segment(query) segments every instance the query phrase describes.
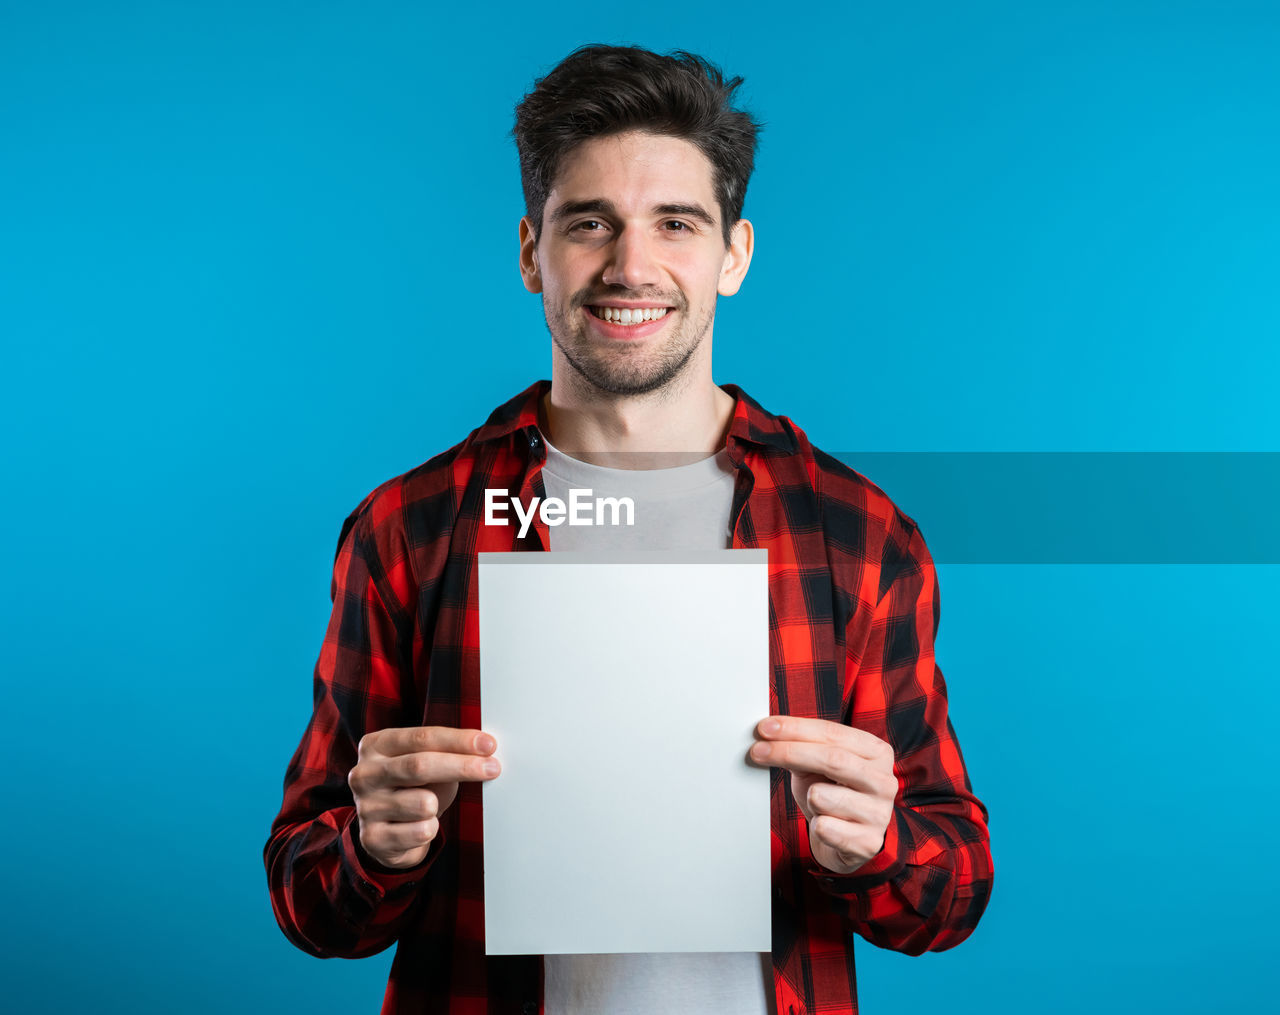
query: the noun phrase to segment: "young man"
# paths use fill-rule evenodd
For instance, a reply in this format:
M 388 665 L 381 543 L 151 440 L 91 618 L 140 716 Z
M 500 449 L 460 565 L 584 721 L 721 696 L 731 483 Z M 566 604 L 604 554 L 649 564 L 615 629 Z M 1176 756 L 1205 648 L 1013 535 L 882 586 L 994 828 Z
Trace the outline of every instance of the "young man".
M 917 527 L 874 485 L 815 448 L 789 419 L 768 413 L 739 389 L 712 381 L 711 352 L 716 296 L 736 293 L 752 261 L 753 231 L 740 214 L 754 159 L 756 125 L 730 102 L 738 84 L 695 56 L 593 45 L 575 52 L 543 79 L 518 107 L 516 129 L 528 213 L 520 224 L 520 269 L 526 288 L 541 295 L 552 341 L 552 376 L 507 402 L 461 444 L 370 493 L 342 527 L 333 585 L 334 609 L 316 671 L 315 712 L 286 775 L 284 803 L 264 852 L 275 913 L 289 939 L 316 956 L 364 956 L 398 942 L 384 1012 L 796 1012 L 857 1010 L 851 932 L 911 954 L 954 946 L 972 931 L 985 907 L 993 879 L 985 809 L 971 791 L 933 651 L 939 601 L 934 567 Z M 633 546 L 768 548 L 772 716 L 761 718 L 751 760 L 772 768 L 773 954 L 485 957 L 479 783 L 501 777 L 494 739 L 479 728 L 477 552 L 577 549 L 603 538 Z M 634 532 L 548 527 L 539 516 L 522 538 L 516 526 L 486 524 L 486 490 L 498 490 L 526 504 L 576 485 L 638 497 Z

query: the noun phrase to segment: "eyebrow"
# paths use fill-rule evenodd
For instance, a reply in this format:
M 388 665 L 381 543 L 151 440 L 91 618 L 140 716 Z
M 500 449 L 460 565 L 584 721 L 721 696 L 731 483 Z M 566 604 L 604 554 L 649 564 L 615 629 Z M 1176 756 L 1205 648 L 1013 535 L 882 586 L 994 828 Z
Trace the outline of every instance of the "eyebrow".
M 567 218 L 580 214 L 593 213 L 618 217 L 616 208 L 612 202 L 605 199 L 589 199 L 567 202 L 556 208 L 551 217 L 552 223 L 557 223 Z M 656 215 L 675 215 L 693 218 L 712 228 L 716 225 L 715 220 L 704 207 L 697 203 L 668 203 L 655 206 L 652 213 Z

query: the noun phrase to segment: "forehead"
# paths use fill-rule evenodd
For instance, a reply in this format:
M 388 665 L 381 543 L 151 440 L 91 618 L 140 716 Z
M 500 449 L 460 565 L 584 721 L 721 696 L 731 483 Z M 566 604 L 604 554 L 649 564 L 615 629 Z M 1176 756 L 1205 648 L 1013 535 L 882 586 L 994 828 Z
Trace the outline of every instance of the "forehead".
M 694 144 L 679 138 L 643 132 L 627 132 L 586 140 L 562 159 L 547 200 L 548 210 L 563 202 L 605 198 L 622 209 L 639 210 L 662 204 L 701 202 L 713 215 L 719 210 L 715 203 L 713 169 L 708 159 Z

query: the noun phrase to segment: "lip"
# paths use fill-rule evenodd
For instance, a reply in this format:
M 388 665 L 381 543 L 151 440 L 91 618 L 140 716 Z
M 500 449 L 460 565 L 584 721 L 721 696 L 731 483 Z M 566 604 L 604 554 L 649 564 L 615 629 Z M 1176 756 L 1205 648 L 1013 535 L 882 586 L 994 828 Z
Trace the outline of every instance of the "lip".
M 645 303 L 623 303 L 611 301 L 598 303 L 592 305 L 615 307 L 621 309 L 636 309 L 669 307 L 667 314 L 660 318 L 638 324 L 627 325 L 617 324 L 600 319 L 593 314 L 588 306 L 582 306 L 581 311 L 586 317 L 590 326 L 599 334 L 611 339 L 624 341 L 641 339 L 654 334 L 661 330 L 676 311 L 665 304 Z

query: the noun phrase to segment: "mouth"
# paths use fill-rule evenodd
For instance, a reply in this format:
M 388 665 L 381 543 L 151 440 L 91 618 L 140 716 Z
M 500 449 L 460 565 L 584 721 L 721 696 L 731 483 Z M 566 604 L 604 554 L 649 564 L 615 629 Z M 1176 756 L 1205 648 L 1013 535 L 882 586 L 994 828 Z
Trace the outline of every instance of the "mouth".
M 621 326 L 634 326 L 663 318 L 673 308 L 667 307 L 624 307 L 593 305 L 589 305 L 585 308 L 597 319 Z

